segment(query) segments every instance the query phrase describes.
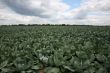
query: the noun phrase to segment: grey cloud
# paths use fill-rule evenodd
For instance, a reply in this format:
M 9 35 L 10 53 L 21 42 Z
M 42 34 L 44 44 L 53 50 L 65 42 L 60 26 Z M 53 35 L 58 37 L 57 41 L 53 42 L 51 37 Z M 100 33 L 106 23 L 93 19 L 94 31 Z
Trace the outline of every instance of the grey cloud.
M 36 16 L 45 18 L 46 17 L 51 17 L 48 15 L 43 15 L 43 12 L 45 12 L 44 8 L 43 10 L 42 7 L 32 7 L 30 6 L 30 2 L 27 0 L 28 1 L 24 0 L 0 0 L 14 11 L 17 13 L 24 15 L 32 16 Z
M 88 13 L 88 11 L 86 10 L 81 10 L 74 16 L 72 17 L 75 19 L 79 19 L 80 20 L 86 18 L 86 17 Z
M 0 18 L 0 21 L 6 20 L 7 19 Z
M 25 15 L 28 16 L 37 16 L 43 18 L 50 18 L 57 15 L 58 14 L 63 12 L 69 8 L 69 6 L 63 2 L 61 1 L 63 0 L 0 0 L 0 1 L 15 12 L 19 14 Z

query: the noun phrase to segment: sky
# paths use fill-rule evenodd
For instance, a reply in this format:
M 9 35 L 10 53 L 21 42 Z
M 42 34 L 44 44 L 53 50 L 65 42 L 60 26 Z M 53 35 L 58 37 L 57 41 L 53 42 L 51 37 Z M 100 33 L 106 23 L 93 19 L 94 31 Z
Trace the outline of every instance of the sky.
M 70 5 L 70 9 L 72 9 L 76 8 L 80 6 L 81 0 L 63 0 L 66 4 Z
M 0 0 L 0 24 L 32 24 L 46 24 L 50 23 L 55 24 L 77 24 L 97 25 L 110 25 L 110 0 Z

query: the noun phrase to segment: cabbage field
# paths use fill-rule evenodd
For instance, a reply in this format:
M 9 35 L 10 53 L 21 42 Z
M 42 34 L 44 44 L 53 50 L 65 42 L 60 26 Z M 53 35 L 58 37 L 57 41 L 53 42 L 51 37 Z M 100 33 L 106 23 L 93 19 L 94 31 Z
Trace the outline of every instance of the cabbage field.
M 0 26 L 0 73 L 110 73 L 110 27 L 105 26 L 101 27 L 103 26 Z

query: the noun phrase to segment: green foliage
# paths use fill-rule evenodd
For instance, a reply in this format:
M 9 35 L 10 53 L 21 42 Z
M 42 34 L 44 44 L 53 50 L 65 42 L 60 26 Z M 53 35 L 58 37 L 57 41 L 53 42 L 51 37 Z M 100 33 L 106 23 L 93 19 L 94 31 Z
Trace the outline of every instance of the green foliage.
M 3 26 L 1 27 L 0 28 L 0 73 L 41 73 L 38 71 L 42 71 L 42 73 L 110 73 L 110 27 L 106 27 L 84 26 Z

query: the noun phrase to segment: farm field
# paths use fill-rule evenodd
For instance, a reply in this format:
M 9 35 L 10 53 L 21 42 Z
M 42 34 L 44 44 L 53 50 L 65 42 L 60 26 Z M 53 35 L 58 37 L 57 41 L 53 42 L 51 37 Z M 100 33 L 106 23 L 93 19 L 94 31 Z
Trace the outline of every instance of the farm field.
M 108 26 L 62 26 L 0 26 L 0 73 L 110 73 L 110 27 Z

